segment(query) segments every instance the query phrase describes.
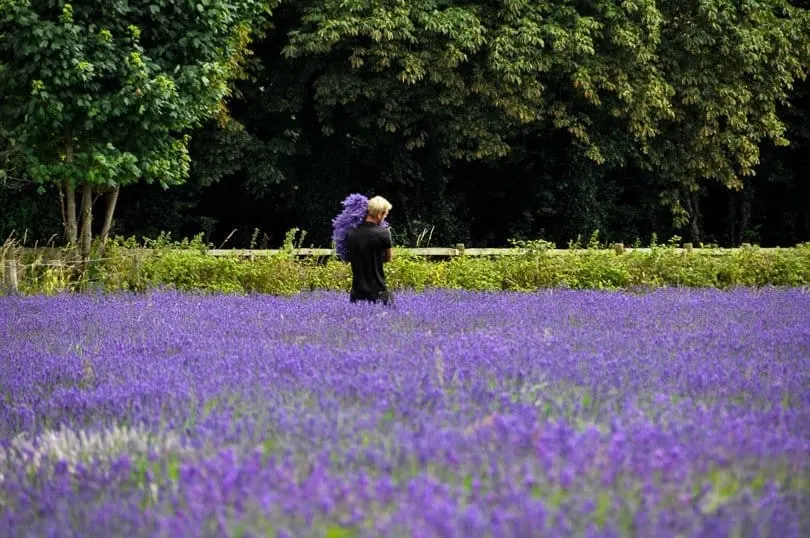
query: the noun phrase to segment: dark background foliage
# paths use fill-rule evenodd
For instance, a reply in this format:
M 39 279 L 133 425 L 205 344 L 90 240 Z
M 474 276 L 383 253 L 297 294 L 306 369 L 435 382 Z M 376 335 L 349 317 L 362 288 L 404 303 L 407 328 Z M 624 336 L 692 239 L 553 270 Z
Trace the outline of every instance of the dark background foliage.
M 790 145 L 780 147 L 766 134 L 756 138 L 759 154 L 754 175 L 736 174 L 735 179 L 702 177 L 677 159 L 712 162 L 714 147 L 699 147 L 687 129 L 700 107 L 683 107 L 679 121 L 665 119 L 640 98 L 612 116 L 608 111 L 622 102 L 611 90 L 602 88 L 598 105 L 577 92 L 577 68 L 588 69 L 596 86 L 601 72 L 639 72 L 639 60 L 594 39 L 595 56 L 555 56 L 537 77 L 545 92 L 541 98 L 532 97 L 530 83 L 515 91 L 510 77 L 526 75 L 505 69 L 525 59 L 543 66 L 544 57 L 533 58 L 531 41 L 500 65 L 492 47 L 477 44 L 461 22 L 437 33 L 417 28 L 412 40 L 400 39 L 395 20 L 390 40 L 375 41 L 374 25 L 384 32 L 388 19 L 370 19 L 327 43 L 316 36 L 327 20 L 346 16 L 329 2 L 287 1 L 272 12 L 271 27 L 252 43 L 250 55 L 228 101 L 229 122 L 212 121 L 191 133 L 191 175 L 184 184 L 166 189 L 157 184 L 136 183 L 122 189 L 113 230 L 115 234 L 153 237 L 164 231 L 178 238 L 203 233 L 207 242 L 235 247 L 277 247 L 293 226 L 308 231 L 306 244 L 329 246 L 330 220 L 340 211 L 340 201 L 352 192 L 386 196 L 395 206 L 390 218 L 398 244 L 448 246 L 461 241 L 471 246 L 505 246 L 510 239 L 544 238 L 561 246 L 599 230 L 601 240 L 648 244 L 654 233 L 661 241 L 678 234 L 686 240 L 732 246 L 747 242 L 768 246 L 792 246 L 810 238 L 810 81 L 797 79 L 783 104 L 774 99 Z M 29 242 L 63 236 L 57 189 L 27 183 L 23 167 L 0 135 L 3 174 L 0 181 L 0 237 L 25 234 Z M 705 2 L 693 1 L 662 10 L 660 49 L 659 66 L 716 61 L 723 72 L 706 76 L 729 77 L 740 69 L 740 85 L 754 76 L 729 58 L 712 60 L 712 53 L 665 47 L 678 30 L 678 17 L 693 16 Z M 408 8 L 412 20 L 425 20 L 424 29 L 441 22 L 427 19 L 431 5 L 444 13 L 456 6 L 476 15 L 490 37 L 512 24 L 506 14 L 484 2 L 419 2 Z M 660 135 L 652 142 L 632 135 L 639 110 L 650 123 L 658 122 Z M 611 2 L 599 1 L 579 13 L 612 21 Z M 631 80 L 637 90 L 661 87 L 667 77 Z M 463 51 L 466 59 L 439 69 L 447 51 Z M 620 28 L 645 29 L 646 20 L 626 15 Z M 735 35 L 744 26 L 739 16 L 718 31 Z M 713 100 L 712 89 L 727 81 L 705 80 L 703 100 Z M 532 3 L 516 1 L 525 20 L 532 20 Z M 394 67 L 373 67 L 380 58 L 391 58 Z M 786 2 L 756 2 L 781 10 Z M 549 17 L 565 22 L 563 7 Z M 798 10 L 810 8 L 807 1 L 795 1 Z M 528 122 L 515 119 L 522 112 L 533 116 Z M 588 137 L 578 135 L 577 125 L 585 126 Z M 719 34 L 705 38 L 721 43 Z M 564 108 L 563 120 L 553 115 Z M 676 93 L 690 90 L 672 85 Z

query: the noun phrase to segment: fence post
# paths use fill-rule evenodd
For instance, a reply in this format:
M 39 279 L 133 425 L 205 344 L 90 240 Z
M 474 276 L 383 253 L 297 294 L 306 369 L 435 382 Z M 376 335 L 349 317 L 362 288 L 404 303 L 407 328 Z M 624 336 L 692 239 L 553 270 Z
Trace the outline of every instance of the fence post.
M 6 260 L 5 269 L 5 285 L 7 293 L 15 296 L 19 290 L 17 266 L 16 260 Z
M 465 246 L 463 243 L 459 243 L 455 245 L 456 250 L 458 251 L 459 255 L 464 255 Z

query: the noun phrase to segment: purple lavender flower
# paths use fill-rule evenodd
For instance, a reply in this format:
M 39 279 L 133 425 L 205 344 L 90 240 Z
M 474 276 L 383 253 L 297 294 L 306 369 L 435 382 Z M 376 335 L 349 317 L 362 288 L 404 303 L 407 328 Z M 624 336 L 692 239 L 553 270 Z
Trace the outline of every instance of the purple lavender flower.
M 809 536 L 810 418 L 810 295 L 804 290 L 774 289 L 718 291 L 669 289 L 643 294 L 558 290 L 521 294 L 450 291 L 402 292 L 397 310 L 370 307 L 359 316 L 340 293 L 317 292 L 294 297 L 189 295 L 168 291 L 139 294 L 0 297 L 0 525 L 4 536 L 126 535 L 233 536 L 587 536 L 597 538 L 624 536 Z M 385 346 L 367 337 L 386 327 Z
M 346 237 L 349 231 L 359 226 L 365 219 L 368 213 L 368 198 L 361 194 L 350 194 L 342 203 L 344 210 L 337 216 L 332 221 L 333 230 L 332 239 L 335 245 L 336 254 L 344 261 L 348 261 L 348 248 L 346 244 Z M 384 227 L 389 227 L 388 222 L 384 221 L 380 225 Z
M 368 198 L 361 194 L 351 194 L 342 203 L 344 208 L 342 212 L 332 220 L 333 231 L 332 238 L 335 245 L 336 254 L 344 261 L 348 261 L 348 248 L 346 244 L 346 237 L 349 231 L 359 226 L 366 219 L 368 208 Z

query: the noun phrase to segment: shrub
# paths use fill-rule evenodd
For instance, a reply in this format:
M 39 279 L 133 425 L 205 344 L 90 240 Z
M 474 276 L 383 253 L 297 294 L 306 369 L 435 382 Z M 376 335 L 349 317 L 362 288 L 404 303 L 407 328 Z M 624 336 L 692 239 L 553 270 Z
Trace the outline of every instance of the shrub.
M 685 253 L 670 246 L 657 246 L 646 252 L 634 251 L 622 254 L 590 247 L 552 255 L 542 241 L 521 249 L 520 255 L 493 257 L 460 257 L 436 261 L 400 252 L 385 269 L 391 289 L 451 288 L 488 291 L 503 290 L 527 291 L 553 287 L 580 289 L 618 289 L 669 287 L 810 286 L 810 244 L 794 248 L 765 250 L 754 247 L 735 250 L 707 249 Z M 350 266 L 334 257 L 322 259 L 295 257 L 291 248 L 282 249 L 280 253 L 250 259 L 233 256 L 215 257 L 206 253 L 207 247 L 199 238 L 175 242 L 163 236 L 142 246 L 131 240 L 116 240 L 82 271 L 59 249 L 44 249 L 20 255 L 8 250 L 0 252 L 0 256 L 15 256 L 20 262 L 20 291 L 24 293 L 47 293 L 91 289 L 137 291 L 160 286 L 189 291 L 289 295 L 308 290 L 348 290 L 351 284 Z

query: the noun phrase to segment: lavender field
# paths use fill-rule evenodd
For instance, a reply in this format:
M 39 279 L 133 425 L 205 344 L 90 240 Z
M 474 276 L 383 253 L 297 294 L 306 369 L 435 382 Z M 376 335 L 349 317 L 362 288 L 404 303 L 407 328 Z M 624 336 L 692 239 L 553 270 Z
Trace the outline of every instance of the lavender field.
M 161 291 L 137 295 L 71 295 L 0 299 L 0 536 L 168 536 L 373 537 L 580 536 L 585 537 L 754 536 L 787 538 L 810 535 L 810 292 L 800 289 L 670 290 L 649 293 L 549 291 L 527 294 L 436 291 L 398 295 L 396 308 L 349 304 L 345 294 L 318 293 L 286 298 L 266 296 L 204 296 Z

